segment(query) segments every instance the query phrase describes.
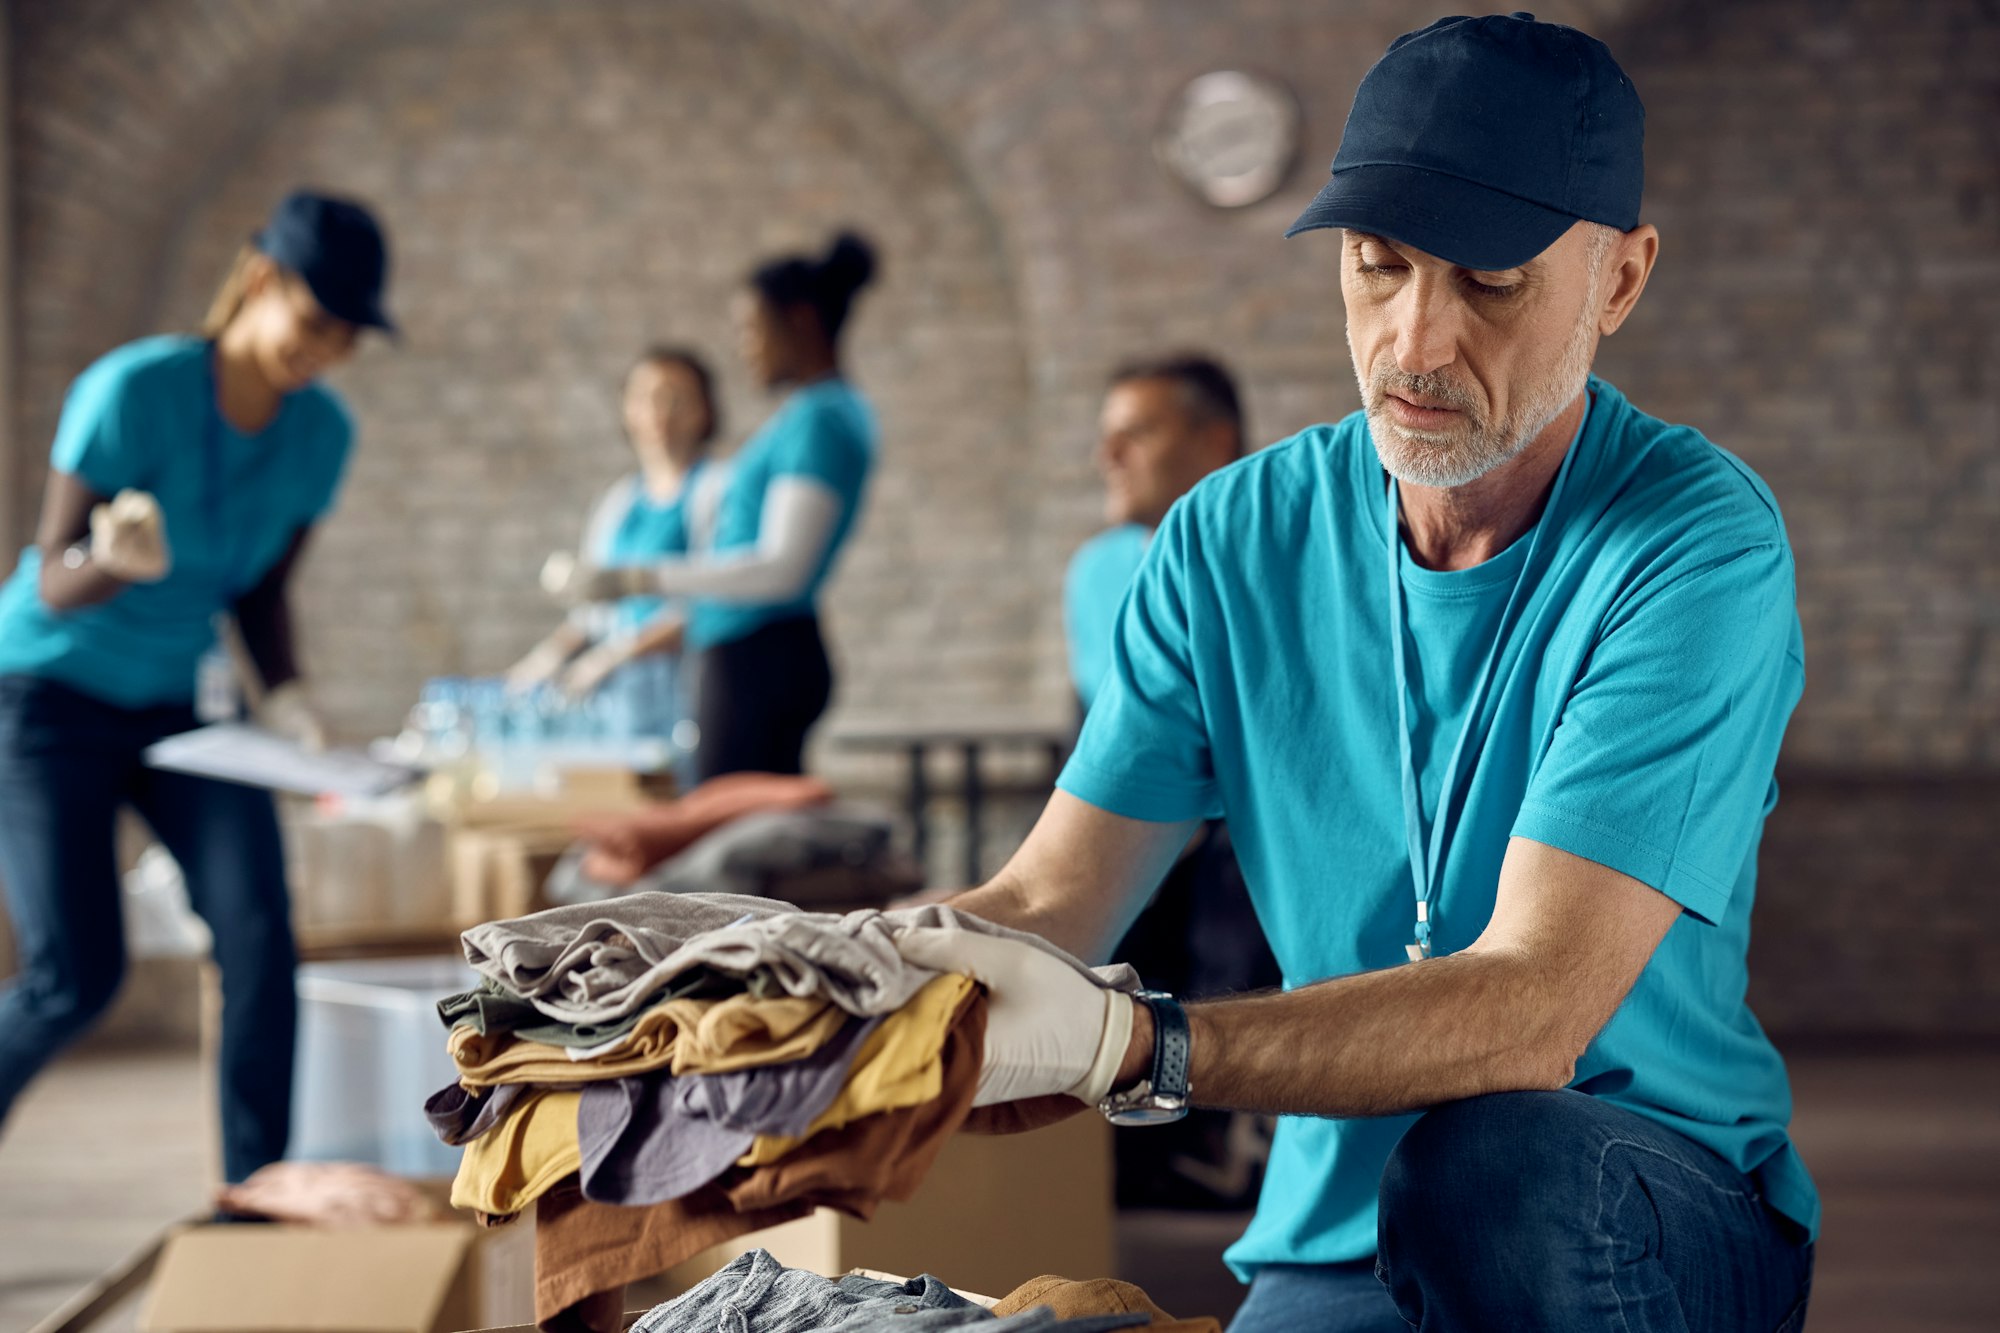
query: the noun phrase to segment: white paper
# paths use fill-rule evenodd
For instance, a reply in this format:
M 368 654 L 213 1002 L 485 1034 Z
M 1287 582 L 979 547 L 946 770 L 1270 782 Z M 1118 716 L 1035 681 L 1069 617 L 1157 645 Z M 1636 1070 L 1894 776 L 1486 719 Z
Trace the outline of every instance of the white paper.
M 418 776 L 414 769 L 382 762 L 356 750 L 312 751 L 260 728 L 242 723 L 221 723 L 166 738 L 145 749 L 142 759 L 150 767 L 305 795 L 376 796 L 406 784 Z

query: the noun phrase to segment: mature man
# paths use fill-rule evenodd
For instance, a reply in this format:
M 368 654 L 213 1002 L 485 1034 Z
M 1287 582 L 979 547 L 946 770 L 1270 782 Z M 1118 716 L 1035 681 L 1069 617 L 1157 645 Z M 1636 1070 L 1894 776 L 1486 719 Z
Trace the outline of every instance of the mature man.
M 1287 989 L 1197 1005 L 1105 995 L 1030 948 L 948 932 L 910 932 L 901 946 L 913 960 L 975 972 L 993 993 L 982 1102 L 1067 1092 L 1125 1121 L 1171 1117 L 1181 1101 L 1282 1114 L 1257 1218 L 1226 1257 L 1252 1284 L 1237 1329 L 1793 1330 L 1802 1322 L 1818 1211 L 1814 1188 L 1786 1133 L 1790 1098 L 1783 1065 L 1742 1001 L 1756 854 L 1782 731 L 1803 685 L 1791 555 L 1774 500 L 1749 469 L 1692 430 L 1651 419 L 1589 371 L 1597 343 L 1627 320 L 1648 281 L 1659 239 L 1639 218 L 1643 111 L 1632 85 L 1598 41 L 1521 15 L 1441 21 L 1397 40 L 1361 83 L 1328 184 L 1292 230 L 1340 229 L 1339 280 L 1364 412 L 1266 449 L 1202 482 L 1163 522 L 1121 614 L 1114 659 L 1058 791 L 1027 843 L 999 876 L 955 905 L 1100 954 L 1203 815 L 1225 812 Z
M 1130 360 L 1112 372 L 1100 413 L 1096 463 L 1104 482 L 1104 518 L 1112 525 L 1083 544 L 1072 558 L 1065 578 L 1063 608 L 1072 681 L 1085 714 L 1111 664 L 1119 611 L 1156 530 L 1173 504 L 1201 479 L 1243 456 L 1245 435 L 1239 392 L 1231 372 L 1211 356 L 1185 351 Z M 1272 986 L 1279 978 L 1221 819 L 1204 823 L 1111 955 L 1136 967 L 1150 985 L 1191 999 Z M 1242 1208 L 1253 1199 L 1268 1148 L 1268 1118 L 1244 1112 L 1198 1110 L 1171 1129 L 1152 1135 L 1124 1135 L 1117 1144 L 1117 1188 L 1120 1205 L 1144 1207 Z
M 1240 398 L 1232 375 L 1214 359 L 1192 352 L 1129 361 L 1113 372 L 1101 410 L 1095 463 L 1105 483 L 1104 517 L 1109 526 L 1079 548 L 1069 563 L 1064 586 L 1064 623 L 1072 683 L 1086 712 L 1110 664 L 1118 610 L 1155 532 L 1172 505 L 1205 476 L 1244 455 L 1244 434 Z

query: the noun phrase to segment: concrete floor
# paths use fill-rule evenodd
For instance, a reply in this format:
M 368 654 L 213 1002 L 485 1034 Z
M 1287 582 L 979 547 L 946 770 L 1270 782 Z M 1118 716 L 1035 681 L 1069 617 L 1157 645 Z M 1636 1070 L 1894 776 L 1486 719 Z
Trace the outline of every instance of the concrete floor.
M 1800 1052 L 1791 1057 L 1798 1105 L 1795 1135 L 1825 1194 L 1826 1218 L 1810 1326 L 1816 1333 L 1986 1333 L 2000 1322 L 2000 1062 L 1991 1051 Z M 25 1330 L 167 1223 L 202 1209 L 209 1168 L 205 1098 L 191 1054 L 94 1053 L 61 1063 L 26 1094 L 0 1142 L 0 1333 Z M 1149 1213 L 1128 1215 L 1120 1247 L 1123 1272 L 1176 1314 L 1229 1314 L 1240 1294 L 1217 1257 L 1242 1224 L 1239 1218 Z M 133 1308 L 129 1305 L 99 1327 L 132 1328 Z

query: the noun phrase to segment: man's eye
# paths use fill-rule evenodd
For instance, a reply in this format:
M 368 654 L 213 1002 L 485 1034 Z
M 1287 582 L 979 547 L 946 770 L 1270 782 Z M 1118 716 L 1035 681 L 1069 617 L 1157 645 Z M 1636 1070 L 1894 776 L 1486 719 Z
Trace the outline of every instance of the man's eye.
M 1367 276 L 1374 276 L 1390 274 L 1402 271 L 1403 266 L 1391 264 L 1373 264 L 1362 260 L 1357 266 L 1357 272 Z
M 1494 285 L 1481 282 L 1468 276 L 1465 280 L 1467 286 L 1479 295 L 1500 298 L 1511 296 L 1519 290 L 1519 284 L 1501 285 Z

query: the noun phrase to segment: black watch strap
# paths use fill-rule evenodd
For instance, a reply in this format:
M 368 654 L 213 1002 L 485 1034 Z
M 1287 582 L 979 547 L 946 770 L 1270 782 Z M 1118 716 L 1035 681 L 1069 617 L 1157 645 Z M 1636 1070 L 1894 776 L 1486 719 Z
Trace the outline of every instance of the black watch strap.
M 1172 995 L 1162 992 L 1140 992 L 1136 998 L 1146 1003 L 1153 1014 L 1155 1029 L 1151 1085 L 1154 1096 L 1184 1100 L 1190 1095 L 1189 1074 L 1191 1043 L 1189 1024 L 1184 1008 Z

